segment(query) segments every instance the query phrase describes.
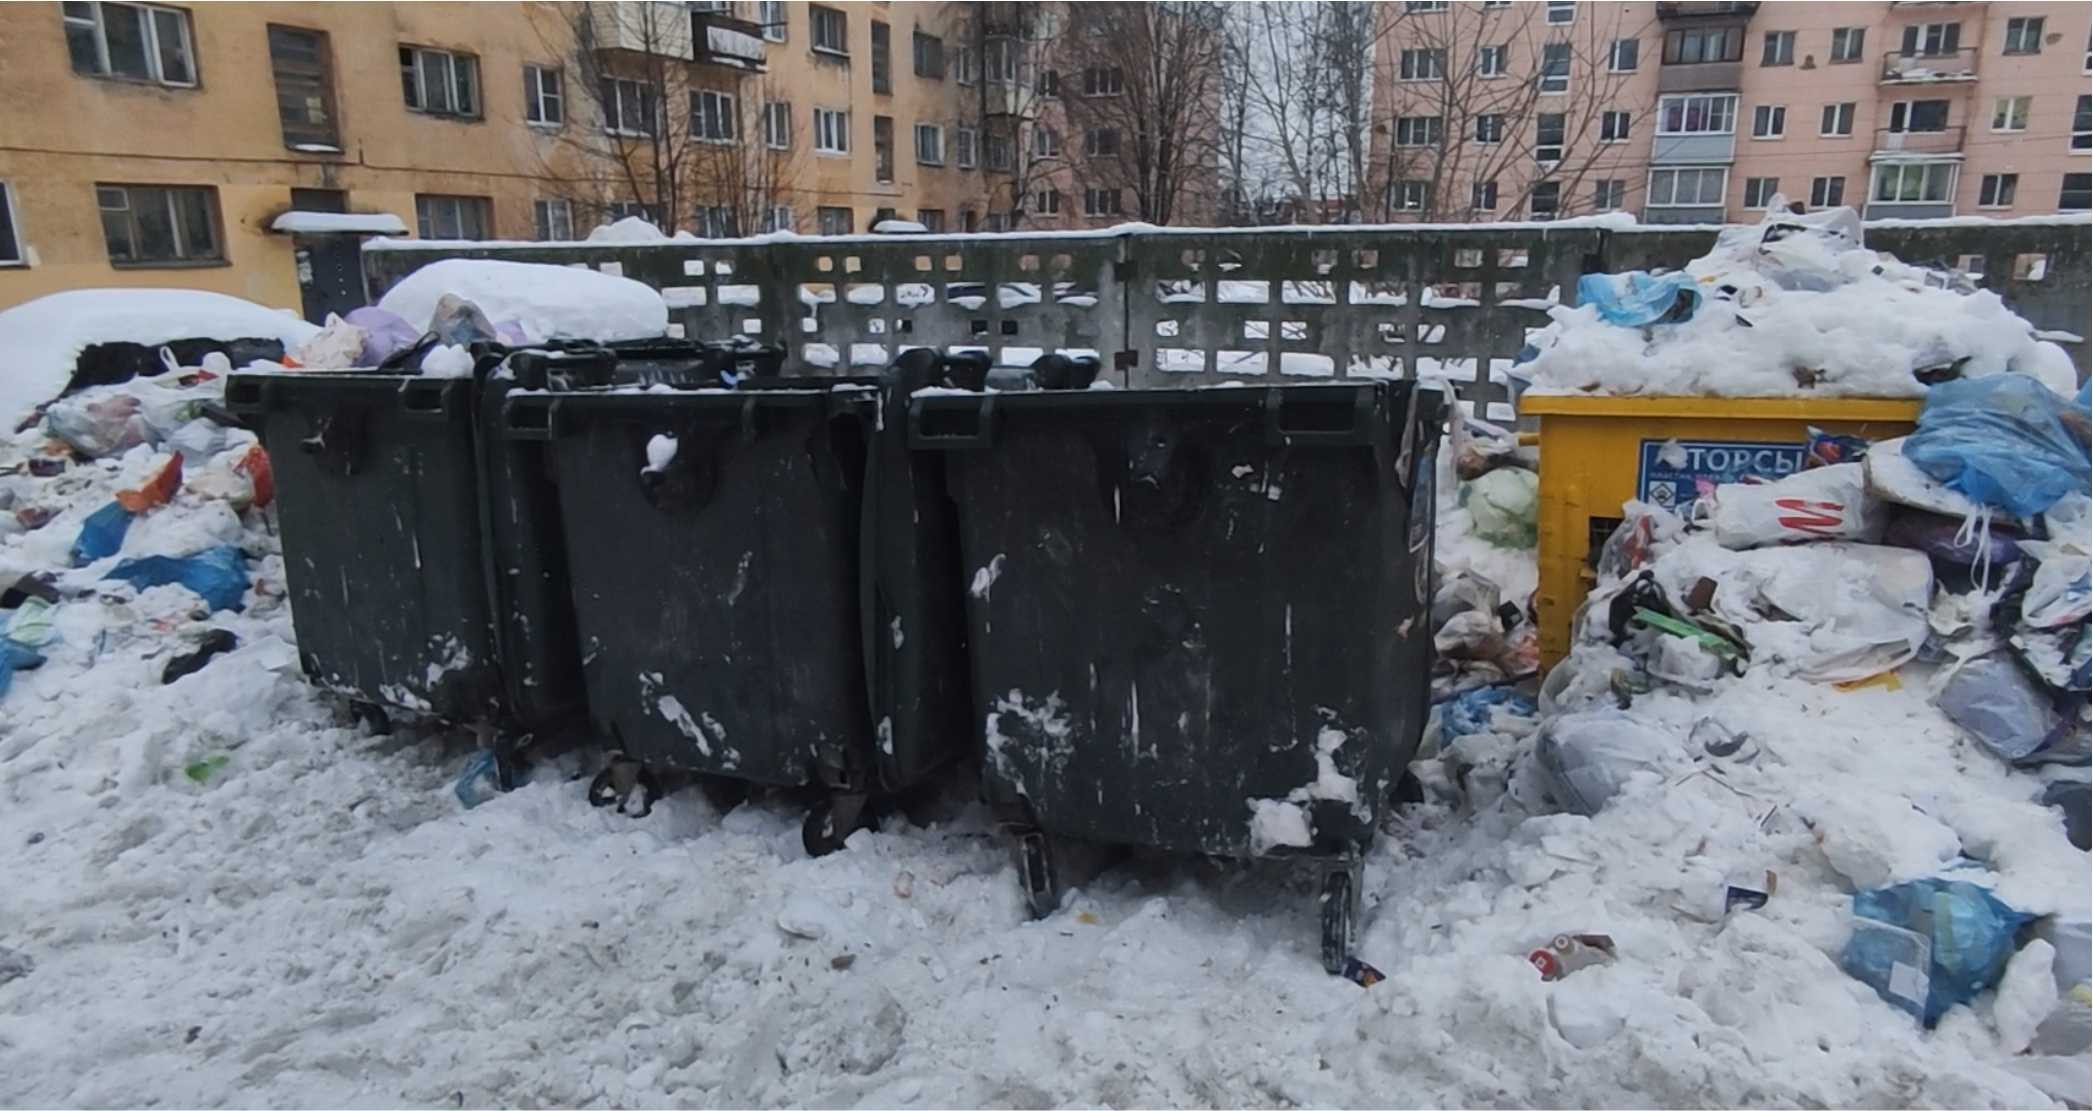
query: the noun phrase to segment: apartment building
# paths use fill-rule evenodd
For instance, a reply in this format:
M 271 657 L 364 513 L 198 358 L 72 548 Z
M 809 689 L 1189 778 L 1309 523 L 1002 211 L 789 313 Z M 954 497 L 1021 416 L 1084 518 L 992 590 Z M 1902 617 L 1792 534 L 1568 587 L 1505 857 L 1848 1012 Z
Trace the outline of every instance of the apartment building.
M 1136 143 L 1113 127 L 1072 128 L 1071 98 L 1097 108 L 1125 94 L 1125 68 L 1092 48 L 1066 49 L 1067 11 L 1058 4 L 709 0 L 687 3 L 254 3 L 187 6 L 67 0 L 0 5 L 0 70 L 9 94 L 0 104 L 0 309 L 60 289 L 119 285 L 206 288 L 300 310 L 311 318 L 361 302 L 359 239 L 380 233 L 468 239 L 568 239 L 622 215 L 645 214 L 672 229 L 717 236 L 786 229 L 808 234 L 864 233 L 883 218 L 913 219 L 939 231 L 1098 226 L 1133 217 L 1133 191 L 1121 185 Z
M 1377 189 L 1390 219 L 1539 219 L 1609 210 L 1625 210 L 1652 224 L 1750 220 L 1778 195 L 1811 208 L 1851 204 L 1870 218 L 2040 214 L 2093 208 L 2093 10 L 2080 3 L 1595 3 L 1425 2 L 1390 6 L 1378 49 L 1374 141 Z M 1441 113 L 1459 118 L 1417 123 Z

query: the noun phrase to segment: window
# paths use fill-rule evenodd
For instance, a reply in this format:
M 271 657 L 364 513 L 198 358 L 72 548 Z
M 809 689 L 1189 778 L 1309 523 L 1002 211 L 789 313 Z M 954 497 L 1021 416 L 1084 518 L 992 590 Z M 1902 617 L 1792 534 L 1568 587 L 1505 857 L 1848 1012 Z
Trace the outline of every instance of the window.
M 1115 66 L 1107 67 L 1086 67 L 1083 72 L 1084 96 L 1089 97 L 1116 96 L 1124 93 L 1124 72 L 1122 67 Z
M 664 222 L 659 206 L 636 201 L 613 201 L 603 204 L 601 222 L 606 224 L 632 217 L 637 217 L 661 227 Z
M 604 78 L 601 83 L 601 105 L 606 133 L 625 136 L 649 136 L 655 133 L 656 117 L 656 102 L 651 89 L 640 81 L 611 78 Z
M 1442 49 L 1406 49 L 1400 52 L 1399 61 L 1400 79 L 1407 81 L 1421 81 L 1442 79 L 1445 75 L 1445 62 L 1446 52 Z
M 913 67 L 916 76 L 937 79 L 945 77 L 944 44 L 942 37 L 930 35 L 919 30 L 914 32 L 912 41 Z
M 1981 177 L 1980 186 L 1979 207 L 1988 208 L 2010 208 L 2014 203 L 2017 190 L 2018 174 L 1988 174 Z
M 1546 7 L 1546 24 L 1569 24 L 1574 21 L 1577 7 L 1575 0 L 1548 0 Z
M 1778 178 L 1768 177 L 1748 177 L 1745 183 L 1743 205 L 1746 210 L 1762 210 L 1770 206 L 1778 190 Z
M 1624 207 L 1626 181 L 1619 179 L 1602 179 L 1595 182 L 1593 202 L 1595 209 L 1603 211 L 1620 209 Z
M 1724 203 L 1727 169 L 1722 167 L 1703 168 L 1653 169 L 1650 174 L 1646 207 L 1721 207 Z
M 0 266 L 22 265 L 25 261 L 25 255 L 19 235 L 15 212 L 12 188 L 5 181 L 0 181 Z
M 1061 210 L 1061 194 L 1057 191 L 1049 189 L 1039 191 L 1036 195 L 1034 212 L 1044 215 L 1058 215 Z
M 1561 182 L 1545 181 L 1534 184 L 1528 203 L 1529 215 L 1531 219 L 1538 221 L 1553 220 L 1560 210 Z
M 815 136 L 815 148 L 818 153 L 846 154 L 850 151 L 849 111 L 821 108 L 816 107 L 813 113 Z
M 1902 203 L 1946 203 L 1951 197 L 1951 187 L 1955 166 L 1951 163 L 1937 162 L 1933 163 L 1884 163 L 1876 167 L 1875 187 L 1871 199 L 1873 203 L 1895 204 Z
M 1833 104 L 1827 104 L 1823 107 L 1820 131 L 1820 136 L 1849 136 L 1853 134 L 1853 124 L 1856 105 L 1853 101 Z
M 1669 31 L 1666 35 L 1663 60 L 1665 64 L 1696 64 L 1712 62 L 1732 62 L 1741 60 L 1743 27 L 1719 27 L 1715 28 L 1694 28 Z
M 1406 0 L 1404 7 L 1406 13 L 1442 12 L 1448 10 L 1448 0 Z
M 273 77 L 282 133 L 286 146 L 296 149 L 303 147 L 339 148 L 339 138 L 336 128 L 329 37 L 323 32 L 270 24 L 267 31 Z
M 995 171 L 1009 171 L 1014 168 L 1015 156 L 1013 140 L 1009 136 L 995 135 L 985 136 L 985 158 L 988 169 Z
M 1429 195 L 1429 182 L 1420 180 L 1399 180 L 1392 185 L 1390 191 L 1390 207 L 1398 211 L 1423 211 L 1428 207 Z
M 738 218 L 735 210 L 728 206 L 699 206 L 693 214 L 693 229 L 699 237 L 712 239 L 735 238 L 739 236 Z
M 1084 215 L 1091 216 L 1118 215 L 1123 214 L 1123 209 L 1120 189 L 1085 188 Z
M 1568 91 L 1570 78 L 1571 48 L 1569 43 L 1551 43 L 1543 45 L 1540 81 L 1540 91 L 1544 93 L 1562 93 Z
M 1632 38 L 1615 40 L 1609 47 L 1608 58 L 1608 71 L 1619 73 L 1632 72 L 1638 68 L 1639 40 Z
M 848 27 L 846 14 L 842 10 L 810 4 L 809 9 L 812 50 L 847 57 L 848 53 Z
M 918 123 L 915 127 L 915 145 L 916 161 L 921 164 L 930 165 L 942 165 L 944 161 L 944 132 L 941 125 Z
M 985 78 L 989 83 L 1004 84 L 1016 83 L 1019 73 L 1019 54 L 1016 41 L 1006 37 L 989 40 L 985 48 Z
M 523 73 L 526 99 L 526 122 L 557 127 L 564 122 L 564 103 L 562 73 L 559 69 L 534 65 L 525 65 Z
M 1478 47 L 1476 59 L 1476 74 L 1483 77 L 1494 77 L 1503 76 L 1507 71 L 1507 62 L 1508 46 L 1504 45 Z
M 894 179 L 894 139 L 892 118 L 887 116 L 875 116 L 872 121 L 873 131 L 875 180 L 880 183 L 892 183 Z
M 1566 115 L 1559 113 L 1541 113 L 1536 117 L 1537 129 L 1535 155 L 1537 162 L 1552 163 L 1560 161 L 1563 155 Z
M 1042 98 L 1051 99 L 1058 98 L 1060 94 L 1059 81 L 1059 74 L 1057 70 L 1048 69 L 1041 71 L 1037 83 L 1037 93 Z
M 406 106 L 411 110 L 427 114 L 474 118 L 480 115 L 478 89 L 478 61 L 475 56 L 425 48 L 402 46 L 398 51 Z
M 1496 211 L 1498 204 L 1498 182 L 1494 179 L 1472 183 L 1471 206 L 1478 211 Z
M 1792 31 L 1770 31 L 1764 33 L 1761 66 L 1765 67 L 1793 65 L 1794 60 L 1794 48 L 1796 33 Z
M 1783 137 L 1785 133 L 1785 106 L 1769 105 L 1759 105 L 1754 108 L 1752 136 L 1758 139 L 1775 139 Z
M 1008 229 L 1009 220 L 1007 215 L 1001 212 L 992 212 L 987 215 L 984 230 L 990 233 L 1001 233 Z
M 766 208 L 762 221 L 762 231 L 766 233 L 775 232 L 796 232 L 797 228 L 795 215 L 791 207 L 783 205 L 773 205 Z
M 1032 131 L 1033 145 L 1033 153 L 1036 158 L 1052 158 L 1060 156 L 1061 152 L 1060 136 L 1054 128 L 1043 125 L 1034 125 Z
M 874 94 L 892 94 L 891 68 L 891 29 L 889 24 L 875 20 L 870 23 L 871 84 Z
M 2077 97 L 2074 111 L 2070 144 L 2070 149 L 2076 151 L 2093 149 L 2093 96 L 2082 94 Z
M 971 169 L 976 167 L 976 149 L 977 133 L 973 128 L 955 127 L 953 132 L 952 141 L 955 162 L 958 167 L 964 169 Z
M 1893 132 L 1941 132 L 1947 129 L 1950 106 L 1947 100 L 1896 101 L 1891 107 L 1889 129 Z
M 1086 129 L 1085 136 L 1085 154 L 1089 157 L 1109 157 L 1118 156 L 1120 149 L 1119 133 L 1116 128 Z
M 110 262 L 118 266 L 181 266 L 225 261 L 220 233 L 216 188 L 98 184 L 95 188 Z
M 722 143 L 731 143 L 738 140 L 738 115 L 735 95 L 708 90 L 697 90 L 690 93 L 690 137 L 695 141 Z
M 1901 53 L 1907 56 L 1938 56 L 1954 53 L 1959 47 L 1960 23 L 1940 23 L 1908 26 L 1904 28 Z
M 474 240 L 490 238 L 491 218 L 491 201 L 488 197 L 427 194 L 417 194 L 415 198 L 418 234 L 424 239 L 465 239 Z
M 757 17 L 762 29 L 762 37 L 767 41 L 783 43 L 788 40 L 789 21 L 787 5 L 783 0 L 759 0 L 757 7 Z
M 561 198 L 540 198 L 533 201 L 535 236 L 539 241 L 561 241 L 574 239 L 571 202 Z
M 784 101 L 769 101 L 763 105 L 763 134 L 766 147 L 775 150 L 789 150 L 792 145 L 792 126 L 791 103 Z
M 2026 130 L 2031 101 L 2031 96 L 2001 97 L 1995 100 L 1991 129 L 1996 132 L 2018 132 Z
M 960 46 L 955 49 L 954 56 L 955 61 L 954 70 L 957 83 L 964 86 L 974 85 L 978 79 L 978 55 L 972 47 Z
M 827 236 L 851 234 L 853 217 L 851 208 L 836 206 L 821 206 L 817 209 L 818 233 Z
M 945 210 L 940 209 L 920 209 L 917 215 L 917 221 L 925 228 L 926 232 L 941 234 L 946 230 Z
M 2093 207 L 2093 173 L 2064 173 L 2059 195 L 2058 205 L 2059 211 L 2085 211 Z
M 1475 138 L 1478 144 L 1496 144 L 1502 142 L 1505 129 L 1505 115 L 1500 113 L 1477 114 Z
M 1397 119 L 1396 145 L 1400 146 L 1413 147 L 1440 146 L 1443 142 L 1443 116 L 1404 116 Z
M 1659 103 L 1659 133 L 1665 135 L 1704 134 L 1732 134 L 1734 130 L 1734 116 L 1737 98 L 1735 94 L 1695 94 L 1661 97 Z
M 1865 28 L 1857 27 L 1833 29 L 1828 61 L 1835 64 L 1854 63 L 1862 60 L 1865 38 Z
M 1824 208 L 1842 205 L 1845 180 L 1844 176 L 1825 176 L 1812 178 L 1809 206 L 1813 208 Z
M 197 83 L 193 38 L 189 13 L 181 9 L 129 4 L 68 1 L 62 4 L 62 17 L 72 68 L 77 73 L 187 87 Z
M 1627 141 L 1630 136 L 1632 117 L 1630 111 L 1608 110 L 1602 114 L 1601 142 L 1614 143 Z
M 2045 21 L 2043 17 L 2016 17 L 2008 19 L 2003 54 L 2039 54 Z

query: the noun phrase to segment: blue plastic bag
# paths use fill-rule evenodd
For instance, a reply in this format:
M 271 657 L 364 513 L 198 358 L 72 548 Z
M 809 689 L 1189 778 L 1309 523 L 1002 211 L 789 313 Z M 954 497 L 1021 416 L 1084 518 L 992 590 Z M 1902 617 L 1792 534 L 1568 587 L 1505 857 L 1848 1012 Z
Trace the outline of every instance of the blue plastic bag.
M 2075 419 L 2082 427 L 2088 419 L 2084 402 L 2060 396 L 2030 375 L 2005 373 L 1941 383 L 1930 389 L 1918 420 L 1918 429 L 1904 441 L 1904 454 L 1927 475 L 1978 502 L 2025 519 L 2044 511 L 2069 492 L 2087 493 L 2093 485 L 2093 464 L 2085 442 L 2073 435 L 2067 421 Z
M 1638 270 L 1615 274 L 1587 274 L 1580 277 L 1577 287 L 1577 303 L 1595 305 L 1601 319 L 1616 325 L 1632 327 L 1658 322 L 1677 323 L 1690 319 L 1698 309 L 1701 298 L 1696 279 L 1680 270 L 1656 274 Z
M 10 688 L 15 672 L 33 670 L 43 665 L 45 657 L 31 648 L 5 638 L 0 638 L 0 698 L 4 698 Z
M 186 557 L 152 556 L 125 560 L 108 573 L 104 578 L 124 581 L 141 590 L 157 585 L 178 584 L 190 588 L 214 610 L 241 610 L 249 580 L 244 566 L 244 556 L 236 546 L 220 546 Z
M 1463 692 L 1444 703 L 1440 709 L 1441 745 L 1448 744 L 1459 738 L 1473 734 L 1492 731 L 1493 712 L 1499 709 L 1516 716 L 1532 717 L 1538 713 L 1537 703 L 1533 697 L 1516 688 L 1507 686 L 1490 686 Z
M 71 551 L 71 559 L 74 566 L 82 566 L 113 554 L 120 550 L 125 536 L 134 516 L 118 502 L 113 501 L 91 515 L 84 521 Z
M 1919 1018 L 1930 1029 L 1951 1006 L 1967 1002 L 1997 982 L 2014 951 L 2016 930 L 2035 916 L 2014 911 L 1983 888 L 1967 882 L 1930 878 L 1855 893 L 1855 930 L 1840 958 L 1841 969 L 1873 987 L 1886 1002 Z

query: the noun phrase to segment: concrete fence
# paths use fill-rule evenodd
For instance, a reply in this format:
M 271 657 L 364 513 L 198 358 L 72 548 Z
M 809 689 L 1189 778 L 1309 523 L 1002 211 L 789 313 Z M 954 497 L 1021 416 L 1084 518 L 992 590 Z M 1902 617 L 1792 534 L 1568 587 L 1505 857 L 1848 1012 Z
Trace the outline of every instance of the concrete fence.
M 1127 228 L 1090 233 L 810 237 L 615 243 L 372 242 L 364 251 L 365 280 L 373 300 L 407 274 L 438 259 L 460 257 L 555 263 L 620 274 L 658 289 L 670 307 L 672 330 L 697 339 L 739 335 L 786 346 L 791 373 L 868 372 L 910 346 L 987 350 L 1001 364 L 1027 363 L 1043 351 L 1096 353 L 1118 385 L 1143 386 L 1422 373 L 1446 378 L 1481 411 L 1508 417 L 1505 373 L 1552 300 L 1572 303 L 1579 274 L 1682 265 L 1708 250 L 1719 227 L 1618 227 L 1603 220 L 1550 223 L 1233 229 Z M 2088 365 L 2089 245 L 2093 224 L 2081 217 L 1913 221 L 1868 225 L 1867 244 L 1912 262 L 1962 269 L 2064 345 L 2084 376 Z

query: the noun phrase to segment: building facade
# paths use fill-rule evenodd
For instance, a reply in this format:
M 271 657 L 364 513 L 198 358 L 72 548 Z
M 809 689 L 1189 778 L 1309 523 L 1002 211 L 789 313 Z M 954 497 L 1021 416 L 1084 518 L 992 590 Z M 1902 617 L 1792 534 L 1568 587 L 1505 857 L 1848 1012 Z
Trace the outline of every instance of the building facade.
M 1074 127 L 1117 98 L 1142 95 L 1094 34 L 1071 47 L 1066 9 L 1054 4 L 716 0 L 687 3 L 256 3 L 185 6 L 64 0 L 0 6 L 0 250 L 0 309 L 63 288 L 127 285 L 208 288 L 314 316 L 361 302 L 356 237 L 394 231 L 431 239 L 573 239 L 621 215 L 646 214 L 667 229 L 714 237 L 786 229 L 806 234 L 860 233 L 891 217 L 952 231 L 1103 226 L 1134 217 L 1135 137 L 1108 126 Z
M 1425 2 L 1387 5 L 1377 48 L 1374 187 L 1388 219 L 1515 219 L 1627 210 L 1650 224 L 1750 220 L 1777 196 L 1810 208 L 1852 205 L 1870 219 L 2055 213 L 2093 207 L 2093 10 L 2079 3 L 1596 3 Z

